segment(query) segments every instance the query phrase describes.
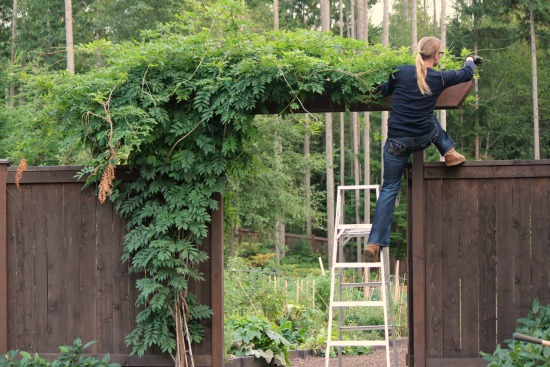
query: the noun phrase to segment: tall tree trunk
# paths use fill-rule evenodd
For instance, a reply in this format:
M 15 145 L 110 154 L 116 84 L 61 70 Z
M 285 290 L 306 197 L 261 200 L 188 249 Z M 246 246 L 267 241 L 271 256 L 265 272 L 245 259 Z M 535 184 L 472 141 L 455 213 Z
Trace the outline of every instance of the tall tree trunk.
M 332 266 L 332 258 L 334 237 L 335 213 L 335 204 L 334 199 L 335 195 L 334 176 L 333 149 L 333 119 L 331 113 L 325 113 L 325 123 L 326 159 L 326 177 L 327 181 L 326 185 L 327 195 L 327 226 L 328 248 L 328 261 L 329 267 Z
M 320 5 L 321 27 L 322 31 L 326 32 L 330 31 L 330 0 L 321 0 Z
M 344 11 L 343 0 L 339 0 L 339 26 L 340 36 L 343 36 L 344 34 L 344 18 L 343 13 Z
M 423 36 L 424 38 L 427 34 L 427 7 L 426 0 L 423 0 Z
M 279 29 L 279 0 L 273 0 L 274 16 L 274 29 L 277 30 Z
M 357 29 L 356 38 L 359 39 L 364 39 L 364 30 L 365 16 L 364 1 L 362 0 L 357 0 L 356 7 L 357 5 Z
M 66 34 L 67 61 L 67 68 L 73 75 L 75 74 L 74 53 L 73 30 L 73 25 L 72 4 L 72 0 L 65 0 L 65 12 Z
M 364 165 L 363 172 L 364 175 L 363 180 L 364 185 L 370 185 L 370 130 L 371 126 L 370 121 L 370 113 L 365 111 L 364 116 L 364 125 L 362 139 L 363 137 L 363 154 L 364 158 L 363 167 Z M 364 212 L 363 219 L 364 223 L 370 223 L 370 196 L 369 190 L 365 190 L 364 207 Z M 368 0 L 364 0 L 365 14 L 365 29 L 364 40 L 368 45 L 368 39 L 369 35 L 368 30 L 369 21 Z M 366 245 L 367 238 L 365 238 L 365 243 Z
M 413 55 L 416 53 L 417 49 L 418 36 L 417 33 L 417 9 L 416 2 L 415 0 L 411 0 L 411 54 Z
M 352 118 L 353 146 L 354 170 L 354 184 L 359 186 L 360 182 L 360 176 L 359 153 L 359 139 L 360 133 L 358 125 L 358 113 L 354 112 Z M 355 223 L 361 223 L 361 196 L 360 190 L 355 190 Z M 362 255 L 361 257 L 362 251 L 361 241 L 358 237 L 357 242 L 356 250 L 357 256 L 357 261 L 361 261 Z M 361 268 L 359 270 L 360 277 L 362 275 Z
M 388 47 L 389 45 L 389 0 L 384 0 L 383 3 L 383 26 L 382 45 Z
M 11 66 L 15 64 L 16 49 L 17 31 L 17 22 L 18 4 L 18 0 L 13 0 L 13 13 L 12 17 L 11 38 L 11 53 L 10 58 Z M 16 87 L 14 83 L 10 81 L 9 94 L 9 106 L 13 107 L 15 104 Z
M 441 13 L 440 26 L 441 32 L 441 36 L 442 48 L 446 50 L 446 16 L 447 18 L 446 12 L 446 8 L 447 4 L 446 0 L 441 0 L 441 8 L 442 6 Z
M 275 249 L 277 261 L 277 264 L 280 264 L 281 259 L 284 258 L 285 240 L 285 222 L 281 219 L 277 219 L 275 227 Z M 277 160 L 282 159 L 282 150 L 283 152 L 282 143 L 282 139 L 280 135 L 276 133 L 275 138 L 275 156 Z
M 326 154 L 327 200 L 327 220 L 328 254 L 328 261 L 329 267 L 332 266 L 332 250 L 334 239 L 334 217 L 335 213 L 334 192 L 334 175 L 333 152 L 333 119 L 331 113 L 325 113 L 325 132 Z M 321 0 L 321 26 L 323 32 L 330 32 L 330 4 L 329 0 Z
M 339 114 L 340 118 L 340 185 L 344 185 L 345 183 L 345 113 L 342 112 Z
M 311 176 L 310 153 L 310 130 L 309 115 L 306 115 L 306 120 L 305 124 L 306 130 L 304 141 L 304 156 L 306 160 L 305 179 L 304 185 L 307 205 L 308 213 L 306 217 L 306 234 L 308 237 L 309 247 L 312 248 L 311 238 L 312 234 L 312 221 L 310 213 L 311 207 Z
M 533 107 L 534 136 L 534 159 L 539 161 L 540 157 L 540 148 L 539 125 L 539 116 L 538 93 L 538 77 L 537 73 L 536 38 L 535 20 L 534 13 L 534 0 L 531 0 L 530 15 L 530 36 L 531 50 L 532 72 L 532 83 L 533 89 L 532 93 Z
M 370 185 L 371 181 L 370 174 L 370 115 L 367 111 L 365 114 L 365 126 L 363 130 L 363 143 L 364 159 L 363 180 L 365 185 Z M 364 200 L 364 223 L 370 223 L 370 194 L 369 190 L 366 190 Z
M 436 0 L 433 0 L 433 34 L 435 35 L 437 31 L 437 13 L 436 4 Z M 441 0 L 443 1 L 445 0 Z
M 357 25 L 355 13 L 355 0 L 350 0 L 351 4 L 350 8 L 351 16 L 350 26 L 351 30 L 351 38 L 356 38 L 356 33 L 357 35 L 356 29 Z

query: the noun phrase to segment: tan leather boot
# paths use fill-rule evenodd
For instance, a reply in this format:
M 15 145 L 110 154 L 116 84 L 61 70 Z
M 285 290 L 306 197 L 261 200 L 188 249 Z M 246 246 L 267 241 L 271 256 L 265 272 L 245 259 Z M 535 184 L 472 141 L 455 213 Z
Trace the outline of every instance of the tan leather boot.
M 454 148 L 452 148 L 444 155 L 446 167 L 447 166 L 454 166 L 459 165 L 465 162 L 466 158 L 462 155 L 457 152 Z
M 373 244 L 367 244 L 363 252 L 363 262 L 377 262 L 380 249 L 380 246 Z

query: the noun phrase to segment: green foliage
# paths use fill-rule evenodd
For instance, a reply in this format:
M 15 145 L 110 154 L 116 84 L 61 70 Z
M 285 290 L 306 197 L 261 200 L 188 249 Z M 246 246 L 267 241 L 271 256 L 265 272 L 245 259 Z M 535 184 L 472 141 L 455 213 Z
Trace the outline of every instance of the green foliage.
M 546 366 L 550 365 L 550 348 L 538 344 L 528 343 L 516 340 L 506 340 L 508 348 L 502 348 L 499 344 L 493 354 L 481 353 L 484 359 L 489 362 L 488 367 L 527 367 Z M 538 299 L 534 299 L 531 310 L 527 316 L 516 320 L 522 325 L 517 328 L 517 332 L 537 338 L 545 340 L 550 340 L 550 305 L 544 306 L 540 306 Z
M 302 146 L 306 129 L 305 118 L 298 118 L 300 115 L 281 118 L 270 116 L 259 116 L 254 119 L 253 124 L 257 131 L 254 139 L 243 145 L 244 153 L 252 158 L 247 165 L 247 169 L 238 172 L 238 176 L 232 174 L 228 177 L 227 194 L 225 198 L 225 211 L 229 216 L 238 214 L 238 218 L 229 218 L 230 223 L 236 223 L 240 226 L 262 232 L 264 237 L 272 242 L 274 225 L 278 219 L 287 225 L 302 225 L 308 216 L 312 218 L 315 226 L 320 227 L 323 216 L 321 212 L 321 194 L 313 195 L 311 202 L 307 202 L 303 177 L 307 166 L 314 175 L 323 172 L 325 163 L 323 154 L 314 152 L 308 158 L 304 157 Z M 320 122 L 312 119 L 309 131 L 314 142 L 319 137 L 318 126 Z
M 228 259 L 225 271 L 224 284 L 226 290 L 225 295 L 225 311 L 227 315 L 237 315 L 242 316 L 249 315 L 264 316 L 271 320 L 276 320 L 284 314 L 286 303 L 286 297 L 284 293 L 284 289 L 276 289 L 273 280 L 274 275 L 279 275 L 273 269 L 269 268 L 250 267 L 244 259 L 237 257 Z
M 238 357 L 251 356 L 265 359 L 269 364 L 274 360 L 288 367 L 290 363 L 288 359 L 290 343 L 281 333 L 279 327 L 266 319 L 255 316 L 246 316 L 244 317 L 235 317 L 227 320 L 225 324 L 226 332 L 232 342 L 227 354 L 234 355 Z
M 259 131 L 251 114 L 275 102 L 289 113 L 301 103 L 323 94 L 330 94 L 335 102 L 345 101 L 350 104 L 373 97 L 374 86 L 385 79 L 392 66 L 410 58 L 405 50 L 396 52 L 380 47 L 368 47 L 362 42 L 315 32 L 270 32 L 254 34 L 228 32 L 222 37 L 212 38 L 208 30 L 191 36 L 176 35 L 173 29 L 164 29 L 146 41 L 136 44 L 95 43 L 81 50 L 102 56 L 109 66 L 75 76 L 63 72 L 49 77 L 38 76 L 35 83 L 44 89 L 45 105 L 40 119 L 45 123 L 59 123 L 75 137 L 74 146 L 88 145 L 95 156 L 83 171 L 90 183 L 100 181 L 100 194 L 109 195 L 119 213 L 128 219 L 129 230 L 125 240 L 123 260 L 130 262 L 132 271 L 147 275 L 136 282 L 139 292 L 138 305 L 144 307 L 137 318 L 137 328 L 126 338 L 136 353 L 142 355 L 149 346 L 156 345 L 169 352 L 175 349 L 175 339 L 170 328 L 171 307 L 181 295 L 188 294 L 188 281 L 200 281 L 203 277 L 196 267 L 207 258 L 199 246 L 207 235 L 211 211 L 218 207 L 214 194 L 224 192 L 226 174 L 237 177 L 248 169 L 251 159 L 244 146 L 253 142 Z M 126 163 L 140 175 L 137 181 L 123 184 L 112 180 L 114 166 Z M 192 331 L 198 328 L 200 318 L 190 320 Z M 191 316 L 198 306 L 188 300 Z M 198 333 L 192 339 L 201 340 Z
M 278 320 L 279 327 L 283 336 L 290 341 L 294 348 L 299 347 L 303 349 L 317 349 L 323 343 L 318 341 L 319 334 L 326 334 L 326 313 L 314 308 L 307 307 L 299 305 L 288 305 L 286 314 Z
M 0 366 L 3 367 L 120 367 L 119 363 L 109 363 L 110 358 L 109 354 L 105 355 L 101 360 L 91 357 L 82 355 L 82 351 L 96 342 L 89 342 L 84 345 L 80 339 L 75 339 L 72 346 L 61 346 L 59 358 L 51 362 L 46 361 L 37 354 L 33 355 L 25 351 L 11 350 L 5 355 L 0 355 Z

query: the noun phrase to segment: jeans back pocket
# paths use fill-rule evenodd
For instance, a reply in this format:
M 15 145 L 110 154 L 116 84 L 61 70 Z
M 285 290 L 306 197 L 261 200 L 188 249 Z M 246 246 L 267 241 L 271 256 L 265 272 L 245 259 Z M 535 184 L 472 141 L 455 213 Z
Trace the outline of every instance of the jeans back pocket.
M 387 147 L 388 153 L 392 154 L 393 156 L 400 157 L 405 155 L 406 153 L 406 147 L 395 140 L 391 138 L 388 138 L 387 141 L 388 146 Z

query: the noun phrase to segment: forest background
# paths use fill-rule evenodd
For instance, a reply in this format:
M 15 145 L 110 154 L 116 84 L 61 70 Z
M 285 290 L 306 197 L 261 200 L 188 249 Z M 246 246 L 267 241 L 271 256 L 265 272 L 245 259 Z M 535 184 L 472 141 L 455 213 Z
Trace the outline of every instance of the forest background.
M 463 154 L 470 160 L 550 159 L 550 6 L 546 0 L 499 0 L 415 1 L 407 0 L 319 2 L 310 0 L 264 1 L 248 0 L 242 17 L 252 21 L 257 32 L 275 28 L 293 31 L 299 29 L 324 30 L 343 37 L 360 38 L 371 44 L 381 44 L 394 49 L 415 46 L 414 40 L 429 34 L 446 39 L 446 64 L 453 67 L 463 59 L 462 50 L 476 51 L 486 61 L 479 70 L 473 97 L 459 110 L 446 112 L 441 118 Z M 384 134 L 384 113 L 356 114 L 334 114 L 334 125 L 329 125 L 325 115 L 257 116 L 257 123 L 261 132 L 246 148 L 253 161 L 250 171 L 237 177 L 228 177 L 225 196 L 228 289 L 241 289 L 234 295 L 226 293 L 226 308 L 230 314 L 241 315 L 255 313 L 280 321 L 288 310 L 289 290 L 266 298 L 260 289 L 266 286 L 277 288 L 276 277 L 291 277 L 294 281 L 294 301 L 310 299 L 302 310 L 312 320 L 316 311 L 325 311 L 328 298 L 326 281 L 317 278 L 317 290 L 304 290 L 311 298 L 299 294 L 300 281 L 320 273 L 318 256 L 322 256 L 325 268 L 329 261 L 326 249 L 314 252 L 307 240 L 290 248 L 284 244 L 285 232 L 330 237 L 331 204 L 334 200 L 332 181 L 338 184 L 380 183 L 380 155 Z M 29 165 L 76 165 L 88 162 L 90 153 L 71 144 L 71 132 L 52 125 L 42 124 L 36 118 L 42 107 L 36 97 L 40 89 L 28 76 L 31 72 L 45 74 L 69 68 L 76 74 L 95 69 L 99 60 L 82 51 L 84 44 L 104 39 L 113 43 L 140 42 L 148 30 L 153 30 L 162 24 L 194 21 L 208 28 L 209 17 L 189 12 L 191 1 L 148 0 L 0 0 L 0 90 L 0 157 L 18 162 L 24 157 Z M 397 257 L 402 257 L 406 247 L 406 213 L 403 204 L 396 211 L 392 241 Z M 238 241 L 240 227 L 262 234 L 253 240 Z M 369 11 L 382 5 L 382 22 L 369 21 Z M 438 161 L 439 157 L 434 148 L 426 152 L 426 160 Z M 328 23 L 322 17 L 323 6 L 330 7 Z M 67 14 L 71 16 L 72 31 L 67 30 Z M 259 274 L 265 275 L 266 284 L 258 283 Z M 327 126 L 336 139 L 330 144 Z M 247 300 L 237 296 L 240 291 L 247 293 Z M 347 255 L 353 258 L 357 252 L 351 248 Z M 454 9 L 449 17 L 446 13 L 448 5 Z M 313 346 L 319 345 L 319 340 L 308 342 Z M 399 203 L 406 202 L 402 191 Z M 68 51 L 75 46 L 74 58 Z

